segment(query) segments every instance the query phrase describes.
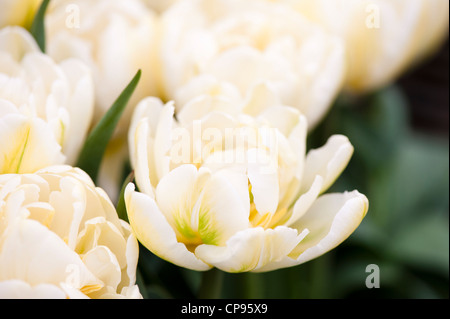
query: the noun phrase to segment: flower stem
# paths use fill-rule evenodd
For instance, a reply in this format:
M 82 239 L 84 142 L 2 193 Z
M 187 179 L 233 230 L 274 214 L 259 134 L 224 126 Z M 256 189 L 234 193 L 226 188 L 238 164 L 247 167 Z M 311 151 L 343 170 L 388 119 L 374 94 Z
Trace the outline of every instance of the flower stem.
M 210 270 L 203 273 L 201 282 L 197 298 L 201 299 L 216 299 L 220 298 L 222 288 L 222 284 L 224 273 L 216 268 Z

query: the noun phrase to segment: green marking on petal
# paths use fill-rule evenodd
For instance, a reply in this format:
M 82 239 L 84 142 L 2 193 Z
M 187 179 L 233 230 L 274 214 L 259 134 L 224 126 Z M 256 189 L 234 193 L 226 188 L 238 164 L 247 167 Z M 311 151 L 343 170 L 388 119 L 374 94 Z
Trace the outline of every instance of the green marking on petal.
M 5 156 L 4 160 L 4 164 L 2 168 L 1 173 L 5 174 L 8 173 L 19 173 L 20 169 L 23 159 L 28 143 L 31 129 L 29 125 L 26 125 L 26 127 L 22 129 L 20 133 L 15 138 L 18 143 L 16 144 L 17 146 L 14 150 Z
M 199 232 L 203 243 L 211 245 L 219 245 L 220 238 L 220 234 L 217 226 L 212 217 L 213 216 L 209 210 L 202 207 L 199 216 Z

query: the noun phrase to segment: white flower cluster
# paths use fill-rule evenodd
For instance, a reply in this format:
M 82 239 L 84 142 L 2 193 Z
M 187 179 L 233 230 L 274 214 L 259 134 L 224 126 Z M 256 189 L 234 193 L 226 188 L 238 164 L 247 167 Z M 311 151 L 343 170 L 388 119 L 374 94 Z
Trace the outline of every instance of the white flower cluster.
M 300 264 L 317 257 L 336 247 L 353 233 L 368 211 L 368 199 L 356 190 L 342 193 L 325 193 L 346 167 L 353 153 L 353 147 L 346 136 L 332 135 L 323 147 L 307 151 L 306 136 L 323 118 L 340 91 L 365 92 L 387 84 L 438 45 L 448 29 L 448 0 L 277 0 L 171 0 L 71 0 L 51 1 L 45 15 L 46 53 L 42 52 L 28 29 L 40 1 L 4 1 L 0 5 L 0 298 L 142 298 L 135 281 L 138 258 L 138 240 L 153 253 L 179 266 L 201 271 L 215 267 L 227 272 L 268 271 Z M 104 154 L 98 188 L 84 171 L 74 167 L 89 132 L 100 120 L 139 68 L 142 76 Z M 124 196 L 129 222 L 120 220 L 111 199 L 117 197 L 123 165 L 128 159 L 134 171 L 135 182 L 127 185 Z

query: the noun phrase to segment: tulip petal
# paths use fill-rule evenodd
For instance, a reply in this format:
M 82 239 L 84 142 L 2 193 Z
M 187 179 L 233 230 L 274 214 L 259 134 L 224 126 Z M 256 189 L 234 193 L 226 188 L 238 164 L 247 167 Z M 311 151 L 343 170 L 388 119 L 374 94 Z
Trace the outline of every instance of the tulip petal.
M 328 140 L 326 144 L 320 148 L 309 151 L 306 157 L 301 190 L 303 194 L 305 192 L 311 187 L 316 175 L 320 175 L 323 179 L 323 185 L 321 191 L 322 192 L 326 191 L 333 183 L 346 167 L 353 153 L 353 147 L 346 136 L 340 135 L 333 135 Z
M 291 252 L 290 257 L 295 258 L 298 264 L 306 262 L 323 254 L 336 247 L 352 234 L 359 225 L 366 214 L 368 209 L 368 202 L 367 197 L 357 191 L 350 192 L 326 194 L 319 197 L 305 215 L 292 226 L 301 231 L 308 228 L 309 233 L 301 243 Z
M 48 284 L 40 284 L 32 286 L 26 282 L 21 280 L 14 279 L 0 282 L 0 299 L 65 299 L 66 295 L 64 291 L 56 285 Z
M 178 242 L 174 231 L 165 218 L 157 206 L 154 200 L 148 196 L 134 191 L 134 184 L 130 183 L 125 190 L 125 197 L 129 221 L 131 226 L 139 241 L 146 247 L 156 255 L 177 265 L 191 269 L 201 271 L 210 269 L 211 267 L 199 259 L 191 252 L 187 248 L 184 244 Z
M 246 229 L 249 225 L 249 211 L 248 180 L 245 174 L 237 174 L 228 170 L 223 170 L 214 174 L 206 183 L 202 192 L 199 200 L 194 210 L 191 223 L 196 226 L 203 243 L 207 244 L 220 245 L 224 244 L 229 238 L 237 232 Z
M 201 245 L 196 248 L 195 253 L 199 258 L 212 265 L 226 272 L 242 272 L 256 270 L 271 262 L 283 259 L 287 255 L 295 248 L 306 234 L 298 234 L 297 230 L 282 226 L 272 229 L 264 229 L 261 227 L 251 228 L 237 233 L 226 242 L 226 246 Z
M 23 28 L 14 26 L 10 26 L 4 28 L 0 30 L 0 51 L 8 52 L 16 61 L 21 61 L 24 56 L 28 53 L 33 52 L 41 52 L 38 46 L 31 35 Z
M 248 178 L 251 185 L 251 190 L 256 208 L 259 213 L 263 215 L 267 213 L 275 213 L 278 205 L 279 193 L 278 170 L 277 172 L 278 162 L 277 164 L 278 154 L 267 154 L 260 149 L 250 149 L 248 152 Z
M 149 137 L 149 127 L 147 121 L 143 118 L 137 125 L 133 142 L 135 151 L 134 162 L 135 176 L 136 182 L 140 190 L 146 194 L 154 198 L 152 183 L 152 179 L 153 180 L 157 181 L 157 177 L 153 174 L 151 174 L 151 170 L 149 166 L 152 165 L 149 160 L 149 149 L 153 144 Z
M 34 286 L 43 283 L 58 285 L 62 282 L 66 282 L 75 288 L 79 289 L 83 292 L 91 292 L 99 289 L 104 285 L 86 267 L 82 262 L 78 255 L 68 247 L 60 237 L 36 221 L 27 219 L 22 219 L 8 229 L 8 233 L 2 244 L 2 250 L 0 253 L 0 281 L 11 278 L 22 279 Z
M 289 226 L 301 218 L 308 210 L 314 202 L 318 196 L 322 188 L 323 182 L 323 178 L 319 175 L 317 175 L 310 189 L 305 193 L 301 195 L 295 203 L 293 209 L 292 214 L 289 218 L 283 225 Z
M 61 147 L 55 139 L 50 129 L 44 121 L 40 119 L 28 119 L 24 116 L 17 114 L 11 114 L 0 118 L 0 138 L 2 142 L 0 149 L 0 173 L 32 173 L 43 167 L 56 164 L 61 164 L 65 159 L 61 152 Z

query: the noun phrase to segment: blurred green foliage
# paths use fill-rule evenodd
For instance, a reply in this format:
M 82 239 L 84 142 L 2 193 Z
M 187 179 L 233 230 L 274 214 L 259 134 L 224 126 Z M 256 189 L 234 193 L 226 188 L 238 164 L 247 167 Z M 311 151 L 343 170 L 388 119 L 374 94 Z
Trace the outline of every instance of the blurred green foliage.
M 448 137 L 429 136 L 413 131 L 410 125 L 408 104 L 401 91 L 394 85 L 368 96 L 358 98 L 341 95 L 326 118 L 308 137 L 308 148 L 315 148 L 323 145 L 332 134 L 345 134 L 355 147 L 355 152 L 347 168 L 328 192 L 336 192 L 357 189 L 369 198 L 369 212 L 357 230 L 342 244 L 332 251 L 314 260 L 299 266 L 265 273 L 223 274 L 220 298 L 314 298 L 318 299 L 333 298 L 449 298 L 449 152 Z M 203 274 L 180 268 L 160 259 L 141 246 L 138 270 L 138 281 L 145 298 L 197 298 Z M 380 272 L 380 287 L 369 289 L 365 284 L 368 274 L 366 267 L 370 264 L 378 264 Z

